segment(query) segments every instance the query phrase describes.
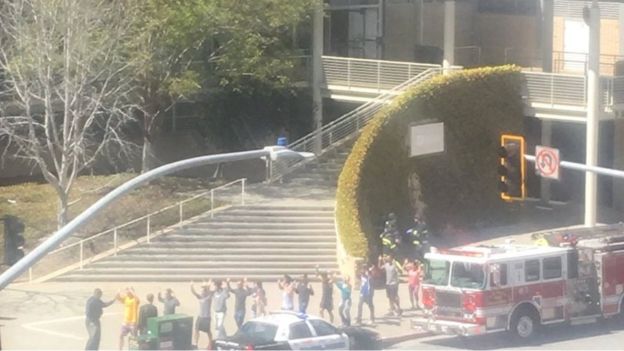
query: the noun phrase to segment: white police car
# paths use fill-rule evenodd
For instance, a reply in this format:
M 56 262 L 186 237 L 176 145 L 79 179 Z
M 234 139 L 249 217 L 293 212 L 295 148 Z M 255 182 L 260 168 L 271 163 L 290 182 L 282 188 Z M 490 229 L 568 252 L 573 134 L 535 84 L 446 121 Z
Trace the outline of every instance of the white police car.
M 378 348 L 379 336 L 374 332 L 354 327 L 350 327 L 343 330 L 337 328 L 320 318 L 312 316 L 280 311 L 261 317 L 246 322 L 238 332 L 232 336 L 215 341 L 216 350 L 347 350 L 352 348 L 363 349 Z

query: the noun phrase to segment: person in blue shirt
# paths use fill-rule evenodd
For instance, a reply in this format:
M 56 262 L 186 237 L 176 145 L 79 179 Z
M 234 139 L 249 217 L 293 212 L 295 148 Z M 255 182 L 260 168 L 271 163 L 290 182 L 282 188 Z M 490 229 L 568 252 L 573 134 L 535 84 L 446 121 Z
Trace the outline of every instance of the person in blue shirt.
M 352 287 L 351 286 L 350 278 L 347 275 L 343 280 L 339 280 L 337 276 L 334 280 L 336 286 L 340 292 L 341 296 L 341 303 L 339 307 L 339 313 L 342 321 L 343 327 L 351 326 L 351 318 L 350 313 L 352 301 L 351 298 Z
M 371 325 L 375 323 L 374 310 L 373 298 L 374 294 L 374 289 L 372 285 L 371 278 L 369 271 L 366 267 L 362 267 L 360 274 L 360 296 L 358 305 L 357 316 L 357 324 L 362 324 L 362 313 L 363 305 L 365 304 L 369 307 Z

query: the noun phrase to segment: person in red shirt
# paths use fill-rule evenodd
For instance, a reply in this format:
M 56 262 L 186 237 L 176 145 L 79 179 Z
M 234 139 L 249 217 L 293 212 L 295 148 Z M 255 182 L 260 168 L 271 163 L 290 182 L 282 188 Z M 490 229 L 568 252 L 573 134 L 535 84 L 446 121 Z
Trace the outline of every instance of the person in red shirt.
M 418 293 L 419 291 L 422 272 L 421 269 L 420 262 L 416 260 L 412 261 L 406 259 L 404 265 L 404 269 L 407 273 L 408 286 L 409 292 L 409 296 L 412 309 L 416 309 L 418 305 Z

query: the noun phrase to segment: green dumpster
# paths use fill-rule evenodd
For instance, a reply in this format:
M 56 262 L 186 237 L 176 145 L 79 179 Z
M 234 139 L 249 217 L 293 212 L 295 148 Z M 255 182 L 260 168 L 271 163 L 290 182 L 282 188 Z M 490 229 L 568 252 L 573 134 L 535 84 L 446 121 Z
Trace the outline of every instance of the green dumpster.
M 192 337 L 193 317 L 182 314 L 175 314 L 158 317 L 149 318 L 147 322 L 147 333 L 131 340 L 130 345 L 130 349 L 135 350 L 187 350 L 191 349 L 192 343 Z

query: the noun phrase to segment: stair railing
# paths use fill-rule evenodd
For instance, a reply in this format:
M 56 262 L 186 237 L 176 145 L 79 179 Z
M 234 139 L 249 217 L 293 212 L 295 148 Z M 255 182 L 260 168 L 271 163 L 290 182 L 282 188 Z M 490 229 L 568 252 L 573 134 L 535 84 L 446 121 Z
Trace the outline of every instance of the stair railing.
M 181 225 L 192 217 L 205 212 L 211 217 L 225 205 L 236 203 L 245 204 L 246 188 L 246 178 L 241 178 L 198 194 L 140 217 L 61 247 L 51 252 L 28 270 L 28 282 L 38 282 L 45 281 L 74 269 L 82 270 L 85 265 L 103 258 L 116 255 L 121 250 L 126 249 L 141 243 L 150 243 L 152 239 L 168 232 L 174 227 Z M 219 192 L 230 190 L 235 186 L 240 186 L 240 193 L 227 193 L 227 200 L 219 200 L 215 196 Z M 38 278 L 33 275 L 40 273 Z
M 341 145 L 359 132 L 373 117 L 381 108 L 389 103 L 397 96 L 410 87 L 441 73 L 441 67 L 437 66 L 428 69 L 379 95 L 370 101 L 347 113 L 335 120 L 325 125 L 319 130 L 313 132 L 295 141 L 288 146 L 289 149 L 299 152 L 314 152 L 318 156 Z M 290 173 L 306 162 L 306 160 L 285 160 L 287 161 L 272 162 L 270 165 L 270 180 L 275 181 Z

